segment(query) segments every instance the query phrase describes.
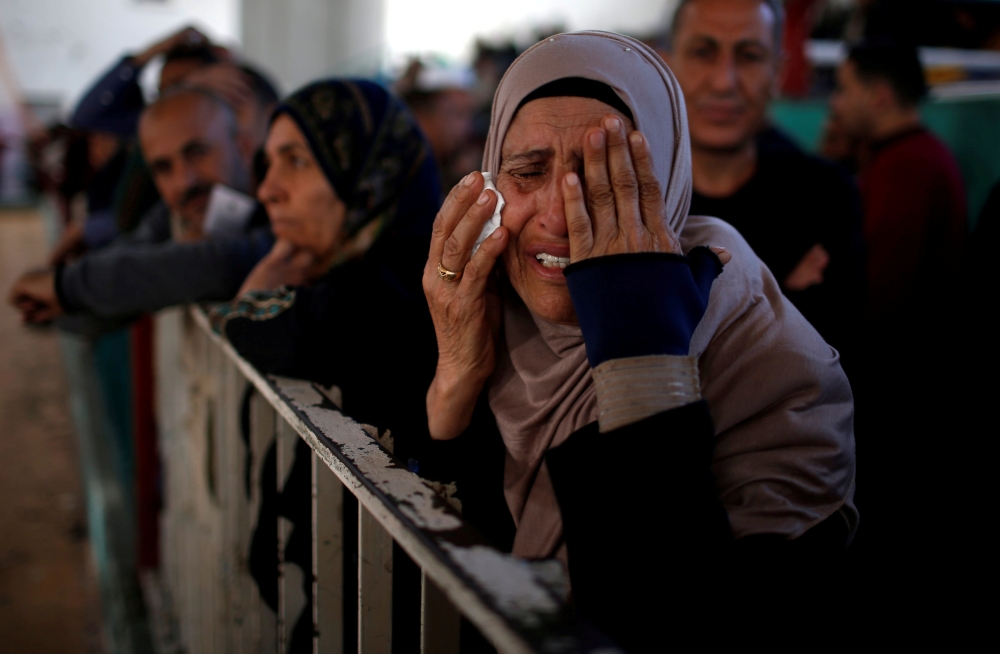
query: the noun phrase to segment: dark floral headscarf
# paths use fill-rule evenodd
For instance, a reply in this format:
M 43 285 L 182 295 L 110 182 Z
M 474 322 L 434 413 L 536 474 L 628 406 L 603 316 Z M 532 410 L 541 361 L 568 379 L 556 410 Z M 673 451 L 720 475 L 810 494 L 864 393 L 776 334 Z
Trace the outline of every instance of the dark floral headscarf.
M 348 240 L 355 239 L 363 229 L 369 245 L 381 231 L 412 212 L 399 204 L 405 195 L 419 195 L 419 204 L 439 204 L 440 194 L 430 150 L 413 117 L 401 102 L 382 87 L 370 81 L 355 79 L 337 79 L 312 83 L 292 94 L 275 109 L 274 117 L 285 113 L 295 121 L 306 137 L 318 162 L 335 191 L 347 206 L 346 227 Z M 428 231 L 433 219 L 433 212 L 427 224 Z

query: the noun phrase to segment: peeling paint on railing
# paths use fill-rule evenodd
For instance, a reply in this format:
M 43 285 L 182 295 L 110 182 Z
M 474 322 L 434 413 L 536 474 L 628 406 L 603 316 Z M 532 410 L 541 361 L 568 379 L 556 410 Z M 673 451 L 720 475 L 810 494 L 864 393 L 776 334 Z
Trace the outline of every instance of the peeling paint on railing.
M 544 569 L 491 548 L 476 531 L 467 526 L 448 501 L 429 484 L 397 462 L 372 434 L 337 408 L 338 389 L 325 389 L 306 381 L 262 376 L 227 344 L 212 333 L 202 310 L 191 311 L 195 320 L 236 364 L 258 391 L 309 445 L 359 501 L 434 582 L 462 614 L 475 624 L 502 652 L 534 652 L 611 654 L 619 650 L 610 647 L 606 638 L 575 622 L 558 589 L 566 587 L 565 575 L 553 580 L 553 565 Z

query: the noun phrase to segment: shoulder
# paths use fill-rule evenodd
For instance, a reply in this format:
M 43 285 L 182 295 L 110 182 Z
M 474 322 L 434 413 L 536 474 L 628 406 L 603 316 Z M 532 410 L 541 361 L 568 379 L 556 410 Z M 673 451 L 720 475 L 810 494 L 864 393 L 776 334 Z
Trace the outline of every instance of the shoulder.
M 778 533 L 794 538 L 848 503 L 853 492 L 854 466 L 853 397 L 836 353 L 782 293 L 775 279 L 736 231 L 714 218 L 690 217 L 682 238 L 730 247 L 733 257 L 713 286 L 707 311 L 692 340 L 691 354 L 698 356 L 702 388 L 717 434 L 713 466 L 719 492 L 737 537 L 757 533 Z

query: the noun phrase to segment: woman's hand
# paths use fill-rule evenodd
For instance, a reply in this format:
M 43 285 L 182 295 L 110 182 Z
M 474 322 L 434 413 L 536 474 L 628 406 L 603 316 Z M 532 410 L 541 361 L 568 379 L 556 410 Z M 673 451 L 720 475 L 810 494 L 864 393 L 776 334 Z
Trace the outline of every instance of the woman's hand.
M 571 263 L 594 257 L 623 253 L 654 252 L 681 253 L 680 242 L 668 225 L 664 200 L 664 192 L 654 174 L 648 141 L 638 130 L 627 134 L 622 120 L 614 116 L 605 116 L 600 127 L 589 130 L 585 135 L 583 148 L 584 160 L 585 190 L 576 173 L 568 173 L 561 181 L 570 247 Z
M 284 286 L 294 287 L 304 285 L 316 277 L 317 259 L 313 253 L 297 247 L 288 241 L 278 240 L 267 255 L 258 263 L 247 277 L 239 291 L 238 297 L 251 291 L 271 290 Z
M 477 172 L 467 176 L 451 191 L 435 220 L 428 259 L 423 276 L 423 286 L 436 331 L 439 352 L 436 373 L 426 396 L 430 434 L 434 439 L 450 439 L 460 435 L 469 424 L 478 397 L 495 366 L 495 341 L 501 314 L 499 297 L 488 288 L 489 277 L 498 257 L 503 253 L 508 241 L 507 229 L 501 226 L 481 245 L 475 256 L 470 256 L 473 246 L 484 225 L 493 213 L 497 199 L 495 192 L 484 190 L 483 176 Z M 439 264 L 444 270 L 459 273 L 453 280 L 439 272 Z

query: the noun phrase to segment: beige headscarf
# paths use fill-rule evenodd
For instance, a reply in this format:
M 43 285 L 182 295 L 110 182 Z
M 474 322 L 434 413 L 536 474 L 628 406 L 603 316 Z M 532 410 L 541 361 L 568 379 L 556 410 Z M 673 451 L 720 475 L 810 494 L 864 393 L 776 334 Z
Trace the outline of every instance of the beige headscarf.
M 684 252 L 704 243 L 728 248 L 733 257 L 713 286 L 707 311 L 692 339 L 689 354 L 698 357 L 703 396 L 707 401 L 717 434 L 712 470 L 735 536 L 765 533 L 796 537 L 841 509 L 852 531 L 858 522 L 853 500 L 855 467 L 852 394 L 836 354 L 782 294 L 772 274 L 731 226 L 715 218 L 687 216 L 692 188 L 690 150 L 682 91 L 672 73 L 654 51 L 631 38 L 604 32 L 581 32 L 550 37 L 527 50 L 509 68 L 496 93 L 482 168 L 497 175 L 503 142 L 521 101 L 544 84 L 568 77 L 585 78 L 605 83 L 630 107 L 635 125 L 650 141 L 655 172 L 664 188 L 668 223 L 680 239 Z M 526 558 L 551 557 L 562 544 L 561 516 L 543 458 L 545 452 L 597 418 L 595 392 L 580 328 L 552 324 L 535 317 L 516 296 L 504 300 L 504 337 L 497 370 L 489 386 L 489 401 L 506 445 L 505 496 L 518 528 L 513 553 Z M 594 484 L 628 483 L 628 471 L 594 471 Z M 608 442 L 611 447 L 630 447 L 627 443 Z

